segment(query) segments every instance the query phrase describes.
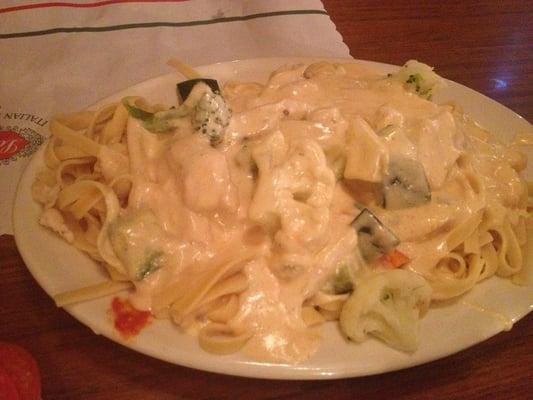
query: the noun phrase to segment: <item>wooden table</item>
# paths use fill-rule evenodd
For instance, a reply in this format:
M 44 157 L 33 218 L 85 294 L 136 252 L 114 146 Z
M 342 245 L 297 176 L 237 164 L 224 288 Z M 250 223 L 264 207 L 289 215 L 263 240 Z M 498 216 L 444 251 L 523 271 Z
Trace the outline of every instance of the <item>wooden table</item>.
M 41 367 L 45 399 L 267 399 L 434 399 L 533 399 L 533 316 L 526 317 L 511 330 L 463 352 L 429 364 L 380 376 L 332 381 L 304 382 L 255 380 L 211 374 L 169 364 L 135 353 L 93 333 L 62 310 L 56 308 L 53 302 L 34 281 L 26 269 L 11 236 L 1 236 L 0 244 L 0 339 L 19 343 L 31 351 Z M 481 92 L 506 105 L 529 120 L 533 119 L 533 9 L 527 1 L 429 2 L 415 7 L 411 1 L 346 1 L 324 0 L 324 4 L 355 58 L 398 64 L 412 57 L 435 66 L 440 74 Z

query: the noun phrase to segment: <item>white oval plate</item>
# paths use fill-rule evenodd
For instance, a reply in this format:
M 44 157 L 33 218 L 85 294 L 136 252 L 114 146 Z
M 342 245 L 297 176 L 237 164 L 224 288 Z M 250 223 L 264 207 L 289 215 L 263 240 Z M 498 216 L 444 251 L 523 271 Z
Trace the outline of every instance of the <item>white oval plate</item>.
M 295 365 L 263 363 L 246 359 L 240 355 L 217 356 L 206 353 L 199 348 L 196 339 L 180 333 L 169 321 L 155 321 L 141 332 L 134 340 L 124 341 L 114 330 L 108 314 L 110 297 L 66 307 L 67 311 L 94 331 L 136 351 L 173 363 L 198 369 L 226 374 L 254 377 L 284 379 L 328 379 L 376 374 L 422 364 L 457 352 L 482 341 L 505 329 L 506 321 L 515 322 L 527 314 L 533 307 L 533 285 L 518 287 L 507 280 L 493 278 L 478 285 L 469 293 L 451 304 L 431 309 L 421 322 L 421 346 L 412 356 L 394 350 L 375 340 L 370 340 L 360 345 L 346 343 L 333 322 L 323 327 L 323 339 L 320 350 L 308 361 Z M 20 181 L 13 212 L 15 237 L 18 248 L 28 268 L 41 287 L 50 295 L 102 281 L 106 277 L 101 267 L 38 223 L 40 206 L 33 201 L 31 195 L 31 183 L 43 164 L 42 148 L 30 163 Z M 454 99 L 479 122 L 503 139 L 509 140 L 515 132 L 532 132 L 531 124 L 505 107 L 482 95 L 454 82 L 449 82 L 448 88 L 436 98 L 437 103 Z M 212 77 L 224 82 L 231 79 L 265 81 L 271 71 L 283 64 L 314 61 L 319 59 L 274 58 L 228 62 L 197 68 L 205 76 Z M 170 105 L 175 103 L 175 85 L 179 78 L 174 73 L 146 81 L 114 95 L 99 103 L 115 101 L 126 95 L 142 95 L 151 101 Z M 372 62 L 363 62 L 383 73 L 393 72 L 398 67 Z M 476 304 L 494 313 L 481 312 L 464 302 Z M 530 166 L 526 173 L 531 178 L 533 174 Z

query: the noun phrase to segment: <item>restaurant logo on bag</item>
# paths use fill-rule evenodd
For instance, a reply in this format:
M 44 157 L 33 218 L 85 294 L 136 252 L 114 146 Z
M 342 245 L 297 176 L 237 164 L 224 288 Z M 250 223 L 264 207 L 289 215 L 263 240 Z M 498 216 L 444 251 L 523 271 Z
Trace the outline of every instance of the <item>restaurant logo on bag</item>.
M 6 165 L 20 158 L 31 156 L 40 146 L 44 140 L 42 136 L 34 130 L 30 128 L 21 128 L 17 126 L 10 126 L 4 127 L 0 126 L 0 163 Z
M 44 141 L 43 136 L 30 127 L 21 126 L 16 122 L 21 121 L 24 125 L 24 120 L 39 127 L 44 127 L 48 122 L 46 119 L 32 114 L 15 112 L 0 112 L 0 165 L 6 165 L 19 159 L 31 156 L 40 146 Z M 9 124 L 4 126 L 2 122 Z M 0 104 L 0 111 L 2 107 Z

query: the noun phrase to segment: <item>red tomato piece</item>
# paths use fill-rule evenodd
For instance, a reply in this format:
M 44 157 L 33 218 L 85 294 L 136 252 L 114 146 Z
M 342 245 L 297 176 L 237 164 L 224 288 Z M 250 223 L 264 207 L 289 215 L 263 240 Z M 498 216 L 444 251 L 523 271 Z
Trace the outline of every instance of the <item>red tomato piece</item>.
M 112 301 L 111 306 L 114 316 L 114 327 L 120 332 L 123 337 L 128 338 L 135 336 L 150 322 L 151 313 L 147 311 L 141 311 L 134 308 L 129 301 L 115 297 Z
M 14 382 L 11 378 L 7 373 L 7 372 L 0 368 L 0 400 L 20 400 L 19 394 Z
M 4 342 L 0 342 L 0 367 L 12 381 L 17 391 L 17 397 L 1 397 L 5 393 L 0 393 L 0 400 L 1 399 L 39 400 L 41 397 L 41 379 L 38 366 L 32 355 L 22 347 L 15 344 Z M 5 383 L 7 388 L 9 383 Z

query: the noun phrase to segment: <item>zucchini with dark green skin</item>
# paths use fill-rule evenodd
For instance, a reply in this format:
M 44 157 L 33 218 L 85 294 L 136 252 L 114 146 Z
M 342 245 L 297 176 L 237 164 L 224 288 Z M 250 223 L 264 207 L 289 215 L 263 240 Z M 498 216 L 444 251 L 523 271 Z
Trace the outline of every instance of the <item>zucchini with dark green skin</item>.
M 136 276 L 137 280 L 141 280 L 161 267 L 163 261 L 164 253 L 158 250 L 151 250 L 147 249 L 145 252 L 145 256 L 141 263 L 137 267 L 137 271 Z
M 163 266 L 165 255 L 158 243 L 157 238 L 164 236 L 164 232 L 152 211 L 148 210 L 137 210 L 128 215 L 118 217 L 109 225 L 108 232 L 109 239 L 114 252 L 124 266 L 129 277 L 135 281 L 140 281 Z
M 177 120 L 174 118 L 169 118 L 158 113 L 153 113 L 134 106 L 128 103 L 128 99 L 123 99 L 122 103 L 130 115 L 134 118 L 142 121 L 144 127 L 149 131 L 153 133 L 166 133 L 171 131 L 178 126 L 174 122 Z
M 400 242 L 394 233 L 388 228 L 371 212 L 365 208 L 361 212 L 350 225 L 357 231 L 359 249 L 362 256 L 367 262 L 371 262 L 388 253 L 396 247 Z
M 354 288 L 354 284 L 352 275 L 350 271 L 350 266 L 346 264 L 341 264 L 337 269 L 335 274 L 326 282 L 322 290 L 328 293 L 337 294 L 344 294 L 352 292 Z
M 398 156 L 391 156 L 388 169 L 383 181 L 384 208 L 391 210 L 400 209 L 419 206 L 428 202 L 431 200 L 431 192 L 429 184 L 423 165 L 417 161 L 406 157 Z
M 209 86 L 213 93 L 220 94 L 220 88 L 218 83 L 215 79 L 203 78 L 197 78 L 191 79 L 178 83 L 176 86 L 177 93 L 182 102 L 186 100 L 196 84 L 202 82 Z

